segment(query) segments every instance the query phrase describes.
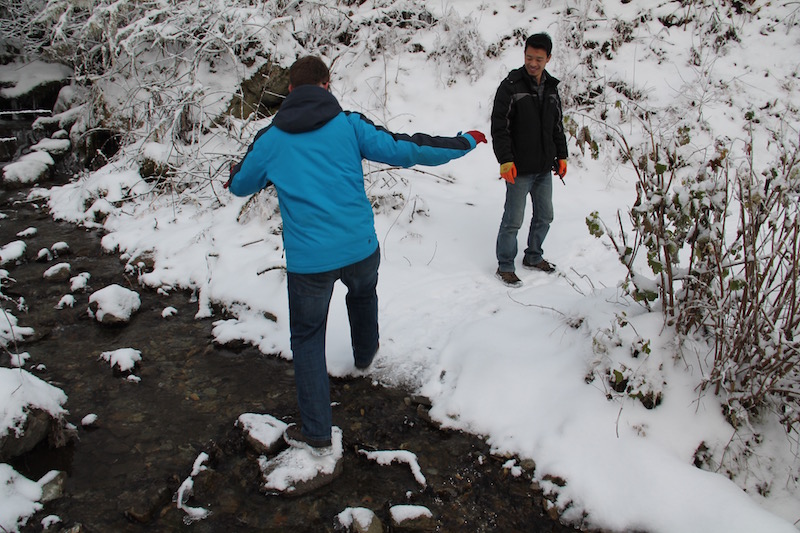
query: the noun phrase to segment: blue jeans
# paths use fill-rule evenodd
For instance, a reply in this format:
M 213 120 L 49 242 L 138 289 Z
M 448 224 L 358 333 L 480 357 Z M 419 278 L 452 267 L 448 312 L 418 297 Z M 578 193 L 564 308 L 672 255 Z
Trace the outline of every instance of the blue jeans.
M 346 304 L 349 318 L 354 359 L 357 364 L 369 364 L 376 353 L 378 344 L 378 300 L 376 290 L 381 251 L 377 248 L 374 253 L 365 259 L 342 268 L 326 272 L 309 274 L 288 273 L 288 295 L 290 322 L 290 339 L 294 365 L 297 399 L 302 422 L 301 431 L 309 439 L 326 440 L 331 438 L 332 418 L 329 384 L 325 354 L 326 329 L 329 306 L 335 282 L 340 279 L 347 288 Z
M 542 244 L 547 234 L 554 215 L 552 200 L 552 176 L 550 172 L 543 173 L 518 175 L 514 184 L 506 183 L 506 195 L 504 211 L 497 238 L 496 251 L 499 270 L 505 272 L 515 272 L 515 259 L 518 251 L 517 234 L 522 225 L 527 198 L 530 194 L 533 211 L 524 258 L 527 264 L 535 264 L 543 259 Z

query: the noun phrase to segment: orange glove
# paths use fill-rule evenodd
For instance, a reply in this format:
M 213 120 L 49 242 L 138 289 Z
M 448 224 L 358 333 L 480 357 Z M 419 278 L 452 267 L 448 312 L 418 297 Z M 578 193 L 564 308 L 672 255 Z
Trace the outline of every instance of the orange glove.
M 563 179 L 567 172 L 567 161 L 564 159 L 559 159 L 557 162 L 557 167 L 555 170 L 556 174 L 563 180 Z
M 514 162 L 508 162 L 502 164 L 500 168 L 500 176 L 508 182 L 514 185 L 517 174 L 517 170 Z

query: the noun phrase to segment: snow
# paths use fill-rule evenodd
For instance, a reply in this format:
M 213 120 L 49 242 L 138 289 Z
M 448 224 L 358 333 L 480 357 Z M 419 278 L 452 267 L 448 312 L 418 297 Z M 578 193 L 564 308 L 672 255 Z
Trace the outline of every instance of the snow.
M 110 363 L 111 368 L 118 367 L 120 371 L 125 372 L 133 369 L 142 359 L 140 351 L 132 348 L 122 348 L 114 350 L 102 352 L 100 355 L 101 358 Z
M 23 369 L 13 369 L 0 367 L 0 437 L 12 432 L 18 434 L 22 429 L 26 416 L 26 412 L 32 409 L 39 409 L 48 413 L 53 417 L 58 417 L 67 413 L 63 406 L 67 399 L 66 394 L 60 389 L 47 383 Z
M 423 517 L 433 517 L 432 512 L 427 507 L 416 505 L 395 505 L 391 507 L 390 512 L 392 518 L 394 522 L 398 523 Z
M 13 184 L 30 185 L 39 181 L 48 173 L 55 163 L 51 155 L 45 151 L 37 151 L 22 155 L 19 159 L 3 167 L 3 173 L 4 181 Z
M 21 326 L 17 323 L 19 322 L 15 315 L 8 311 L 4 311 L 0 316 L 0 346 L 7 347 L 11 344 L 12 345 L 26 337 L 32 335 L 34 332 L 33 328 Z
M 39 151 L 58 156 L 66 154 L 69 150 L 71 146 L 71 142 L 67 139 L 62 139 L 48 138 L 40 141 L 29 149 L 34 152 Z
M 41 498 L 42 488 L 35 482 L 30 480 L 19 474 L 10 466 L 4 463 L 0 463 L 0 528 L 4 531 L 18 531 L 20 527 L 26 524 L 29 516 L 42 508 L 42 504 L 37 501 Z
M 409 388 L 432 399 L 431 417 L 443 426 L 483 436 L 497 455 L 513 457 L 503 465 L 514 475 L 528 475 L 554 499 L 566 518 L 614 531 L 745 533 L 796 533 L 800 518 L 798 439 L 767 419 L 757 427 L 734 429 L 723 417 L 720 399 L 700 389 L 708 347 L 697 344 L 694 359 L 680 356 L 658 310 L 649 312 L 626 296 L 618 286 L 626 272 L 608 243 L 588 235 L 585 219 L 593 210 L 610 222 L 634 202 L 634 175 L 614 159 L 607 143 L 598 159 L 584 155 L 572 138 L 566 183 L 554 182 L 555 219 L 544 246 L 545 256 L 561 268 L 562 277 L 517 269 L 524 286 L 510 290 L 495 279 L 494 245 L 505 193 L 490 146 L 482 145 L 465 157 L 438 168 L 383 171 L 367 163 L 368 189 L 382 200 L 375 217 L 382 255 L 379 281 L 381 349 L 367 375 L 381 384 Z M 227 173 L 214 174 L 213 194 L 206 189 L 184 202 L 153 194 L 137 172 L 140 156 L 179 165 L 169 145 L 149 143 L 133 147 L 116 161 L 65 186 L 36 190 L 32 198 L 45 199 L 56 218 L 97 228 L 104 214 L 104 249 L 131 257 L 152 251 L 156 266 L 139 280 L 158 291 L 192 289 L 198 296 L 197 318 L 213 317 L 212 303 L 226 307 L 234 318 L 213 320 L 216 342 L 246 341 L 265 353 L 290 358 L 285 273 L 274 199 L 264 192 L 254 207 L 220 189 Z M 556 45 L 548 70 L 562 81 L 562 91 L 578 91 L 584 81 L 580 58 L 562 44 L 570 38 L 601 42 L 610 36 L 612 20 L 634 20 L 639 12 L 653 10 L 610 60 L 597 60 L 597 84 L 616 82 L 642 90 L 644 107 L 664 108 L 664 125 L 693 120 L 692 149 L 707 150 L 716 134 L 744 138 L 744 111 L 784 102 L 797 107 L 797 27 L 779 25 L 793 7 L 764 4 L 755 20 L 736 29 L 741 43 L 732 42 L 704 71 L 689 62 L 696 37 L 683 25 L 664 28 L 657 18 L 680 13 L 675 2 L 606 2 L 603 17 L 586 9 L 583 33 L 574 30 L 559 1 L 523 8 L 462 0 L 458 11 L 474 19 L 484 43 L 495 43 L 515 32 L 550 31 Z M 340 54 L 333 72 L 332 90 L 345 108 L 359 111 L 396 132 L 449 135 L 475 128 L 487 133 L 493 94 L 506 72 L 522 64 L 522 48 L 516 44 L 483 61 L 482 71 L 460 72 L 459 65 L 398 49 L 371 61 L 365 54 Z M 331 376 L 355 375 L 342 288 L 337 286 L 330 310 L 326 357 Z M 0 524 L 7 529 L 37 508 L 36 493 L 6 465 L 0 465 L 0 486 L 11 492 L 0 500 Z M 718 464 L 747 430 L 761 435 L 743 476 L 694 467 L 695 453 L 703 445 Z M 226 154 L 234 161 L 266 120 L 234 125 L 236 140 L 212 131 L 202 145 L 207 154 Z M 288 450 L 264 485 L 279 490 L 315 473 L 301 450 Z M 638 399 L 613 392 L 604 371 L 615 371 L 659 395 L 662 403 L 649 410 Z M 36 182 L 41 161 L 26 157 L 4 167 L 6 181 Z M 609 89 L 608 129 L 623 128 L 632 140 L 640 134 L 620 117 L 630 110 L 614 106 L 614 91 Z M 91 298 L 130 311 L 136 298 L 117 290 Z M 176 500 L 191 520 L 205 517 L 208 510 L 185 506 L 193 481 L 188 477 Z M 23 370 L 2 370 L 0 390 L 15 390 L 20 380 L 36 380 Z M 428 49 L 449 41 L 438 25 L 414 37 Z M 20 258 L 25 243 L 16 241 L 0 247 L 0 265 Z M 765 134 L 752 147 L 758 165 L 768 164 L 771 142 Z M 274 53 L 288 65 L 298 51 L 290 41 L 281 41 Z M 416 464 L 407 453 L 389 451 L 377 458 Z M 137 361 L 112 351 L 107 359 L 131 366 Z M 443 17 L 450 3 L 427 5 L 435 17 Z M 2 338 L 21 328 L 11 314 Z M 393 506 L 392 513 L 421 512 L 416 506 Z M 9 498 L 23 498 L 19 510 L 7 510 Z M 226 87 L 223 70 L 208 87 Z M 535 472 L 522 470 L 523 458 L 535 461 Z M 316 468 L 330 467 L 331 458 L 320 458 Z M 278 34 L 286 19 L 269 23 Z M 756 487 L 766 483 L 770 493 L 762 496 Z M 581 122 L 581 110 L 565 110 Z M 649 349 L 633 356 L 632 345 Z M 25 386 L 25 396 L 39 389 Z
M 263 482 L 263 489 L 269 493 L 274 491 L 289 494 L 295 491 L 295 487 L 298 483 L 310 480 L 320 475 L 332 475 L 335 471 L 337 464 L 342 460 L 343 450 L 341 429 L 335 426 L 332 429 L 332 454 L 320 457 L 313 455 L 311 451 L 303 448 L 290 447 L 283 451 L 273 458 L 263 456 L 259 457 L 259 464 L 262 472 Z
M 31 62 L 17 62 L 6 65 L 0 71 L 0 92 L 0 96 L 11 98 L 25 94 L 37 86 L 48 82 L 65 80 L 73 76 L 72 69 L 65 65 L 40 61 Z
M 91 274 L 87 272 L 82 272 L 77 275 L 70 278 L 70 291 L 75 292 L 85 290 L 88 286 L 89 279 L 91 278 Z
M 26 361 L 30 358 L 30 354 L 26 352 L 19 353 L 9 353 L 11 367 L 15 367 L 20 368 L 24 366 Z
M 75 304 L 75 297 L 70 294 L 68 295 L 64 295 L 59 301 L 56 305 L 56 309 L 63 309 L 66 307 L 72 308 Z
M 24 241 L 18 240 L 4 244 L 0 249 L 0 265 L 6 264 L 6 263 L 20 259 L 25 253 L 27 246 Z
M 368 508 L 358 507 L 348 507 L 337 515 L 338 520 L 341 525 L 346 528 L 350 528 L 356 523 L 361 530 L 366 530 L 368 528 L 375 518 L 374 512 Z
M 63 262 L 52 266 L 47 269 L 43 274 L 43 278 L 48 279 L 65 275 L 70 273 L 71 269 L 71 264 Z
M 209 460 L 209 455 L 205 452 L 201 452 L 197 457 L 194 462 L 190 476 L 185 479 L 181 484 L 175 497 L 178 509 L 183 510 L 186 514 L 183 521 L 188 525 L 195 521 L 205 519 L 211 512 L 205 508 L 186 505 L 186 501 L 191 497 L 194 485 L 194 479 L 198 474 L 207 469 L 204 463 Z
M 287 424 L 270 415 L 253 413 L 245 413 L 239 416 L 237 422 L 244 432 L 268 448 L 278 441 L 283 439 L 283 434 L 287 426 Z
M 101 322 L 106 315 L 113 316 L 125 321 L 129 320 L 134 312 L 140 308 L 141 302 L 139 295 L 136 292 L 116 284 L 112 284 L 93 293 L 89 298 L 89 302 L 97 305 L 97 309 L 95 313 L 96 319 Z
M 407 450 L 377 451 L 372 451 L 360 450 L 360 453 L 364 455 L 369 459 L 376 462 L 381 465 L 388 465 L 395 462 L 408 464 L 416 480 L 423 488 L 427 486 L 427 482 L 425 477 L 420 468 L 416 454 Z

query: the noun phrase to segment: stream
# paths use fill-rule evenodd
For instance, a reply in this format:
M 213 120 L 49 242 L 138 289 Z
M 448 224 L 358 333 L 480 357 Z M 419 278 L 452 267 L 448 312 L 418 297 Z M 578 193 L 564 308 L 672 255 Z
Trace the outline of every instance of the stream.
M 213 319 L 194 319 L 198 306 L 187 292 L 164 294 L 141 287 L 117 256 L 102 253 L 100 232 L 53 220 L 45 206 L 27 199 L 27 190 L 0 188 L 0 246 L 20 238 L 19 233 L 33 227 L 36 233 L 24 238 L 28 249 L 23 259 L 3 265 L 14 282 L 3 288 L 4 295 L 26 304 L 21 311 L 6 300 L 2 305 L 18 318 L 20 326 L 33 328 L 34 334 L 14 349 L 30 355 L 24 367 L 67 393 L 68 421 L 77 427 L 77 437 L 63 448 L 53 449 L 44 444 L 10 463 L 19 472 L 34 481 L 52 469 L 67 472 L 64 495 L 30 518 L 23 531 L 42 532 L 41 518 L 55 514 L 62 521 L 52 531 L 91 532 L 194 531 L 335 532 L 335 516 L 348 507 L 370 507 L 382 521 L 386 530 L 391 531 L 389 507 L 399 504 L 424 505 L 434 513 L 438 531 L 574 532 L 544 512 L 544 498 L 531 484 L 532 463 L 516 476 L 504 465 L 509 458 L 492 456 L 488 445 L 475 435 L 440 429 L 427 419 L 425 409 L 408 391 L 386 388 L 366 378 L 331 379 L 334 423 L 344 431 L 344 473 L 331 484 L 300 497 L 267 495 L 261 491 L 257 455 L 248 448 L 235 422 L 242 413 L 267 413 L 282 419 L 297 419 L 291 362 L 248 346 L 227 347 L 214 344 L 211 333 Z M 141 296 L 141 308 L 125 326 L 101 326 L 88 312 L 88 295 L 113 283 L 135 290 Z M 173 498 L 201 451 L 209 454 L 208 471 L 197 482 L 189 504 L 210 509 L 210 517 L 187 525 Z M 406 464 L 381 466 L 356 452 L 360 450 L 409 450 L 416 454 L 428 486 L 421 487 Z M 44 271 L 58 262 L 69 262 L 72 276 L 85 272 L 91 275 L 86 289 L 75 293 L 74 307 L 55 308 L 63 296 L 70 293 L 70 282 L 43 279 Z M 142 360 L 134 373 L 142 380 L 128 381 L 99 356 L 102 352 L 127 347 L 142 351 Z M 46 262 L 37 260 L 38 251 L 60 242 L 68 244 L 69 252 Z M 98 421 L 91 427 L 81 427 L 82 418 L 95 413 Z M 0 124 L 0 138 L 20 125 Z M 175 316 L 161 317 L 168 305 L 177 309 Z M 9 357 L 3 353 L 0 365 L 9 366 Z

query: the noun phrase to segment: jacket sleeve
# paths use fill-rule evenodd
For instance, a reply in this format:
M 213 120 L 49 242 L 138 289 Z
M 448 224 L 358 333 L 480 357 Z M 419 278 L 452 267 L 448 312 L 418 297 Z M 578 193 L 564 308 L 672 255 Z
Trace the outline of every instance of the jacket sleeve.
M 567 159 L 568 155 L 567 141 L 564 126 L 563 113 L 561 100 L 558 92 L 556 92 L 557 112 L 557 119 L 555 123 L 553 134 L 553 138 L 556 148 L 556 153 L 557 159 Z
M 497 161 L 501 164 L 514 161 L 514 157 L 510 127 L 511 122 L 512 104 L 513 103 L 512 94 L 507 78 L 500 85 L 497 90 L 494 101 L 491 117 L 491 129 L 492 145 Z
M 411 135 L 394 133 L 382 127 L 378 126 L 359 113 L 353 112 L 347 112 L 347 116 L 355 131 L 362 157 L 369 160 L 402 167 L 410 167 L 415 165 L 436 166 L 443 164 L 467 154 L 476 146 L 475 140 L 469 135 L 459 134 L 453 137 L 441 137 L 418 133 Z
M 265 165 L 260 163 L 259 153 L 253 149 L 256 144 L 267 131 L 269 127 L 260 131 L 256 136 L 242 160 L 231 167 L 230 173 L 230 177 L 226 185 L 230 192 L 237 196 L 247 196 L 255 193 L 271 185 L 266 172 Z

